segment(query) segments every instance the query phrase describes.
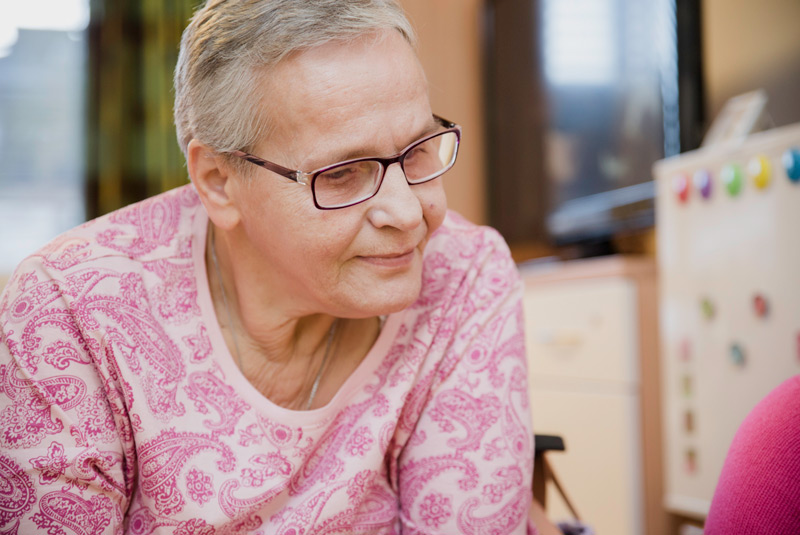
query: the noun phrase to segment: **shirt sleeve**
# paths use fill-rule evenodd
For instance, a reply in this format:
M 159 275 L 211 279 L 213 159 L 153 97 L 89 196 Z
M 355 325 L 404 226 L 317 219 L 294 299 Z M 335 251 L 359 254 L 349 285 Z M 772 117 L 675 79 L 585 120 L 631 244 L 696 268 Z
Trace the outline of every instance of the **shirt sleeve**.
M 724 463 L 705 524 L 704 532 L 708 535 L 747 535 L 767 533 L 781 534 L 800 533 L 800 423 L 800 374 L 785 381 L 765 397 L 747 416 L 736 433 Z
M 121 437 L 129 429 L 119 386 L 110 378 L 101 376 L 98 355 L 102 352 L 99 342 L 87 336 L 79 321 L 80 311 L 72 308 L 69 281 L 53 280 L 37 262 L 28 261 L 27 268 L 20 268 L 0 298 L 0 480 L 5 481 L 0 503 L 0 530 L 4 533 L 119 533 L 132 483 L 124 477 L 124 464 L 132 462 L 125 454 Z
M 465 274 L 454 298 L 448 306 L 435 340 L 447 340 L 439 362 L 422 382 L 430 383 L 415 428 L 398 460 L 398 482 L 403 533 L 518 534 L 536 530 L 528 523 L 533 465 L 533 449 L 521 302 L 522 288 L 519 275 L 503 240 L 492 232 L 492 238 Z

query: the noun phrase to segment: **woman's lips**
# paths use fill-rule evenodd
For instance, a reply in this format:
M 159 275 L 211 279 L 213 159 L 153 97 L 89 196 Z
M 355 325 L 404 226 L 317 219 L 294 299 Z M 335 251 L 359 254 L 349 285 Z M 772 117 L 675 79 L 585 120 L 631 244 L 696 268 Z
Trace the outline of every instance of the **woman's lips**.
M 416 247 L 403 252 L 383 254 L 378 255 L 360 256 L 359 258 L 375 266 L 389 268 L 404 268 L 410 266 L 415 257 Z

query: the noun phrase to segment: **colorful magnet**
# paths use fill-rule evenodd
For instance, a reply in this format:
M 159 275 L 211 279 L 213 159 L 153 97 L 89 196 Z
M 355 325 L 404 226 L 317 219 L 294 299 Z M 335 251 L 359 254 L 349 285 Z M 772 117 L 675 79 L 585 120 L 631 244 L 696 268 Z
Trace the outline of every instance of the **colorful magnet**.
M 685 174 L 678 174 L 673 179 L 673 187 L 674 191 L 678 198 L 681 203 L 686 203 L 688 199 L 689 193 L 689 177 Z
M 735 365 L 739 367 L 744 367 L 746 360 L 744 351 L 741 345 L 737 343 L 732 343 L 730 350 L 730 356 L 731 362 Z
M 691 344 L 690 339 L 686 338 L 681 341 L 680 346 L 680 359 L 685 362 L 691 361 Z
M 720 174 L 721 179 L 724 184 L 729 195 L 736 196 L 740 193 L 743 185 L 743 173 L 740 165 L 734 163 L 728 164 L 723 167 Z
M 772 177 L 771 163 L 768 157 L 762 155 L 758 155 L 751 160 L 748 165 L 748 173 L 758 189 L 765 189 L 770 184 Z
M 684 414 L 684 428 L 687 433 L 692 433 L 694 430 L 694 415 L 691 410 L 687 410 Z
M 708 320 L 714 319 L 715 314 L 715 308 L 713 302 L 708 298 L 703 298 L 700 305 L 703 316 Z
M 688 374 L 682 375 L 682 391 L 685 398 L 691 398 L 693 393 L 692 377 Z
M 800 148 L 794 147 L 785 151 L 782 157 L 782 162 L 788 177 L 793 183 L 800 183 Z
M 754 310 L 758 318 L 764 318 L 768 315 L 769 309 L 769 305 L 767 299 L 761 294 L 756 294 L 753 299 L 753 304 Z
M 689 448 L 686 452 L 685 457 L 685 465 L 686 471 L 690 474 L 696 473 L 697 469 L 697 456 L 696 452 L 693 448 Z
M 693 178 L 694 186 L 700 193 L 702 198 L 707 200 L 711 197 L 712 189 L 712 177 L 710 171 L 703 169 L 699 169 L 694 173 Z
M 798 332 L 797 335 L 796 340 L 796 344 L 797 356 L 798 364 L 800 364 L 800 332 Z

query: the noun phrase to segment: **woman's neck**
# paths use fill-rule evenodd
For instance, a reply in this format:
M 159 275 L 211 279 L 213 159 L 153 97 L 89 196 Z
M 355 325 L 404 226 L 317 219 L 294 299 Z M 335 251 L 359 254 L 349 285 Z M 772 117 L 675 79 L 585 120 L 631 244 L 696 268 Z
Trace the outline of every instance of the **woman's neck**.
M 232 249 L 224 234 L 209 224 L 206 260 L 209 286 L 218 322 L 230 352 L 244 375 L 259 391 L 274 403 L 288 408 L 301 409 L 310 397 L 314 397 L 312 408 L 330 399 L 367 353 L 377 337 L 380 329 L 379 318 L 339 320 L 329 315 L 318 313 L 303 314 L 295 310 L 289 312 L 269 297 L 263 285 L 264 277 L 249 273 L 244 262 L 240 265 L 231 253 Z
M 206 258 L 209 286 L 217 315 L 222 325 L 236 337 L 240 352 L 258 353 L 261 357 L 278 363 L 296 360 L 298 355 L 311 355 L 323 344 L 335 320 L 332 316 L 316 313 L 305 314 L 298 310 L 289 311 L 273 298 L 275 293 L 264 287 L 265 276 L 247 270 L 247 262 L 237 262 L 231 253 L 232 249 L 224 235 L 209 222 L 209 228 Z

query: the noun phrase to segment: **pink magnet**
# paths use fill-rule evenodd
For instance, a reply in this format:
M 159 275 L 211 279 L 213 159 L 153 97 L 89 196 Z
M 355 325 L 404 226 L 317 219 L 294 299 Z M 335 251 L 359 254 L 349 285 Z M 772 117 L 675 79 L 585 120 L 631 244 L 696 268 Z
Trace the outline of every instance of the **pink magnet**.
M 689 177 L 685 174 L 678 174 L 673 179 L 673 188 L 678 198 L 681 203 L 686 203 L 688 199 L 689 193 Z
M 769 312 L 769 307 L 767 299 L 761 294 L 756 294 L 753 299 L 753 306 L 756 314 L 759 318 L 763 318 L 767 316 Z
M 689 448 L 686 452 L 685 457 L 685 463 L 686 471 L 690 474 L 695 474 L 697 470 L 697 456 L 696 452 L 693 448 Z
M 680 359 L 685 362 L 691 360 L 691 344 L 689 339 L 686 338 L 681 341 L 680 348 Z

